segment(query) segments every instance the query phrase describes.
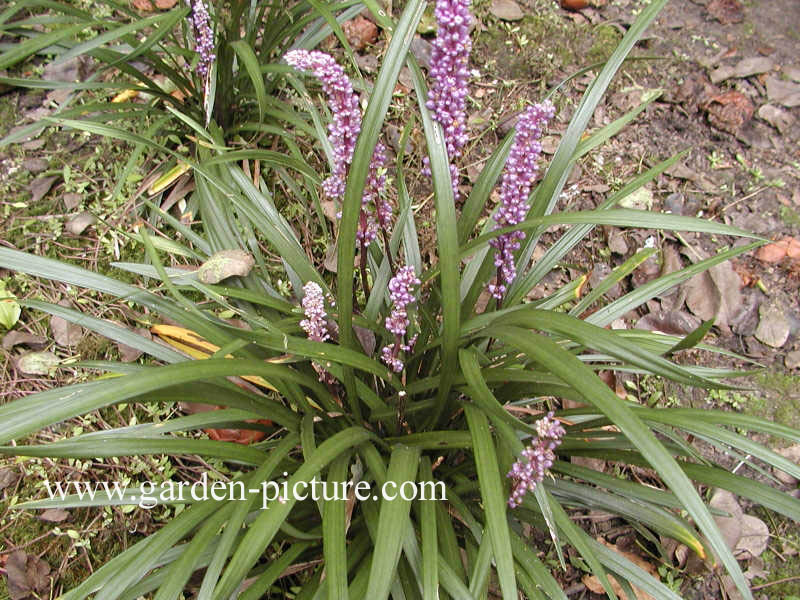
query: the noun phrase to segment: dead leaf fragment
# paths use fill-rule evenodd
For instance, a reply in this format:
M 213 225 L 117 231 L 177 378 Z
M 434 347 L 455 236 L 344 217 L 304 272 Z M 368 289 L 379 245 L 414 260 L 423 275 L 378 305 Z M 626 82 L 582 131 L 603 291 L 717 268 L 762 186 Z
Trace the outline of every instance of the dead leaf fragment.
M 713 97 L 701 107 L 707 112 L 710 124 L 718 129 L 734 134 L 747 122 L 751 119 L 754 112 L 754 107 L 751 101 L 743 94 L 735 90 L 732 90 Z
M 68 322 L 64 318 L 57 316 L 52 316 L 50 320 L 50 326 L 54 339 L 59 346 L 69 347 L 77 345 L 81 340 L 83 336 L 83 332 L 81 327 L 73 323 Z
M 743 515 L 741 523 L 741 536 L 735 548 L 735 555 L 738 560 L 747 559 L 751 559 L 759 556 L 766 550 L 769 538 L 769 530 L 766 524 L 760 519 L 754 516 L 748 515 Z
M 56 355 L 51 352 L 33 352 L 24 355 L 19 358 L 17 364 L 18 369 L 24 374 L 33 375 L 47 375 L 59 364 L 60 360 Z
M 44 348 L 47 344 L 46 338 L 42 336 L 38 336 L 24 332 L 18 331 L 11 331 L 3 337 L 2 344 L 3 348 L 8 350 L 18 345 L 25 345 L 33 349 L 38 350 Z
M 598 538 L 598 541 L 610 549 L 626 558 L 644 570 L 651 575 L 658 579 L 657 568 L 639 555 L 624 551 L 616 545 L 608 543 L 603 538 Z M 622 588 L 613 576 L 609 575 L 608 578 L 615 593 L 620 600 L 654 600 L 652 596 L 632 585 L 632 588 L 635 595 L 635 599 L 630 599 L 625 593 Z M 605 591 L 597 576 L 591 575 L 585 575 L 581 580 L 592 593 L 605 595 Z
M 82 198 L 81 194 L 75 193 L 66 193 L 62 198 L 64 205 L 67 210 L 72 211 L 80 205 Z
M 67 510 L 54 508 L 44 510 L 39 516 L 39 519 L 43 521 L 56 523 L 65 521 L 69 517 L 69 513 Z
M 524 15 L 518 3 L 514 0 L 493 0 L 490 9 L 491 14 L 499 19 L 507 21 L 517 21 L 522 19 Z
M 198 279 L 203 283 L 210 284 L 216 284 L 223 280 L 233 276 L 237 276 L 244 277 L 248 275 L 255 263 L 255 261 L 252 255 L 242 250 L 224 250 L 214 254 L 205 262 L 201 266 L 197 272 Z
M 686 293 L 686 305 L 692 313 L 704 320 L 715 318 L 715 324 L 721 328 L 726 329 L 731 321 L 736 315 L 742 304 L 741 293 L 742 282 L 729 260 L 693 277 L 683 286 Z
M 800 465 L 800 444 L 797 444 L 781 449 L 777 449 L 774 451 L 788 460 Z M 773 472 L 778 479 L 783 483 L 787 485 L 796 485 L 798 480 L 790 474 L 775 468 L 773 468 Z
M 763 303 L 759 310 L 759 322 L 754 335 L 756 339 L 769 346 L 776 348 L 782 347 L 788 339 L 791 331 L 791 323 L 780 307 L 772 303 Z
M 777 129 L 781 133 L 783 133 L 791 127 L 795 122 L 794 116 L 790 113 L 775 106 L 767 104 L 760 107 L 757 114 L 762 119 Z
M 788 257 L 794 260 L 800 259 L 800 240 L 787 236 L 779 241 L 763 246 L 756 251 L 755 257 L 763 262 L 772 263 L 776 263 Z
M 20 476 L 17 472 L 9 468 L 0 469 L 0 491 L 16 483 Z
M 97 222 L 97 218 L 91 213 L 84 211 L 70 218 L 65 225 L 66 231 L 76 236 L 81 234 L 89 227 L 93 225 Z
M 722 534 L 727 546 L 732 550 L 736 547 L 741 537 L 742 529 L 741 524 L 743 512 L 735 496 L 730 492 L 726 490 L 718 489 L 714 493 L 709 504 L 710 507 L 728 513 L 729 516 L 715 515 L 714 519 Z
M 121 361 L 127 363 L 133 362 L 142 356 L 143 352 L 136 348 L 121 343 L 117 343 L 117 347 L 119 352 Z M 148 340 L 152 340 L 152 335 L 148 329 L 144 328 L 136 328 L 135 332 Z
M 709 14 L 724 25 L 741 22 L 744 18 L 742 6 L 738 0 L 712 0 L 706 7 Z
M 771 76 L 766 79 L 767 95 L 770 102 L 780 104 L 787 107 L 791 107 L 800 106 L 800 84 L 782 80 L 775 76 Z
M 348 42 L 354 51 L 358 51 L 362 50 L 376 41 L 378 32 L 376 24 L 360 15 L 355 18 L 345 22 L 342 27 Z
M 8 558 L 5 568 L 9 595 L 12 600 L 23 600 L 31 598 L 49 597 L 50 583 L 50 566 L 44 561 L 34 556 L 30 556 L 20 550 L 12 553 Z
M 37 203 L 45 197 L 59 177 L 57 176 L 53 176 L 49 177 L 42 177 L 34 179 L 29 186 L 29 190 L 31 194 L 30 202 L 33 204 Z

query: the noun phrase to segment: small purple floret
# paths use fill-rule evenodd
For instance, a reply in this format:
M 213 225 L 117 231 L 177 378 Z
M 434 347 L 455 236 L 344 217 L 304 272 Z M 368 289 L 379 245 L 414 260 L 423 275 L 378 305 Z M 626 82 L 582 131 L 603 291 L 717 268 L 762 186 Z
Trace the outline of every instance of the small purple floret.
M 329 55 L 320 51 L 292 50 L 284 56 L 287 63 L 296 69 L 311 72 L 319 79 L 327 96 L 333 119 L 328 128 L 328 138 L 333 150 L 333 173 L 322 183 L 325 193 L 330 199 L 343 200 L 348 168 L 352 161 L 357 138 L 360 132 L 362 120 L 358 98 L 349 79 L 341 66 Z M 392 207 L 381 195 L 387 179 L 384 172 L 386 147 L 379 142 L 374 149 L 362 200 L 362 209 L 359 219 L 358 240 L 366 246 L 376 238 L 378 227 L 388 228 L 391 223 Z
M 288 51 L 284 57 L 289 65 L 299 70 L 312 72 L 320 81 L 327 96 L 333 118 L 333 122 L 328 127 L 330 141 L 334 154 L 332 175 L 323 182 L 323 189 L 330 198 L 341 199 L 344 195 L 347 167 L 352 161 L 355 144 L 361 128 L 361 115 L 358 100 L 351 83 L 341 66 L 328 54 L 318 51 L 301 50 Z
M 454 163 L 467 141 L 466 120 L 466 101 L 468 93 L 468 81 L 470 73 L 468 67 L 471 45 L 469 30 L 471 21 L 470 0 L 437 0 L 435 11 L 438 29 L 432 48 L 429 74 L 432 81 L 428 94 L 427 107 L 432 113 L 433 118 L 442 125 L 449 159 L 454 196 L 458 198 L 458 171 Z M 430 174 L 427 158 L 425 164 L 425 173 Z
M 516 134 L 505 166 L 500 189 L 500 205 L 494 218 L 496 224 L 495 229 L 516 225 L 525 220 L 529 209 L 528 198 L 538 172 L 537 162 L 541 154 L 542 148 L 539 140 L 548 121 L 554 116 L 555 110 L 550 102 L 530 106 L 520 117 L 516 127 Z M 521 240 L 525 238 L 525 233 L 521 231 L 513 231 L 504 234 L 490 241 L 490 245 L 495 248 L 495 265 L 497 269 L 497 284 L 487 286 L 490 292 L 496 299 L 502 299 L 507 289 L 516 277 L 516 268 L 513 253 L 519 249 Z
M 537 439 L 521 452 L 521 458 L 514 463 L 506 476 L 512 480 L 512 487 L 508 503 L 509 507 L 515 508 L 521 504 L 523 498 L 527 491 L 533 491 L 538 484 L 544 479 L 548 469 L 552 466 L 555 459 L 554 450 L 561 444 L 561 439 L 566 433 L 559 421 L 554 419 L 554 414 L 551 410 L 545 417 L 536 421 Z
M 199 60 L 196 68 L 197 72 L 201 79 L 205 80 L 214 61 L 216 61 L 214 35 L 210 23 L 210 19 L 208 11 L 203 0 L 186 0 L 190 3 L 191 9 L 191 16 L 195 40 L 195 50 L 199 55 Z
M 300 321 L 300 326 L 306 333 L 310 340 L 315 341 L 324 342 L 330 338 L 327 327 L 327 315 L 325 309 L 323 292 L 320 286 L 316 282 L 310 281 L 303 286 L 304 296 L 301 303 L 306 318 Z
M 410 352 L 416 340 L 416 334 L 406 345 L 403 340 L 410 322 L 408 318 L 407 308 L 409 304 L 415 301 L 411 288 L 416 285 L 420 285 L 421 281 L 417 277 L 413 266 L 402 266 L 389 283 L 390 299 L 392 307 L 390 315 L 386 318 L 385 323 L 386 329 L 395 335 L 395 342 L 382 348 L 382 359 L 394 371 L 398 373 L 402 371 L 404 364 L 398 357 L 399 351 Z

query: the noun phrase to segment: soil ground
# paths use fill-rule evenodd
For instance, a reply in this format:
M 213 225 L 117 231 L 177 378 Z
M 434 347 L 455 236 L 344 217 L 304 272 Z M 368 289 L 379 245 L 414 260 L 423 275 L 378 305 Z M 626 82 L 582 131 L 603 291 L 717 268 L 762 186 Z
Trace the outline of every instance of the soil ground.
M 647 91 L 660 90 L 661 95 L 617 137 L 579 161 L 560 201 L 559 208 L 593 208 L 640 171 L 688 148 L 688 155 L 637 199 L 641 207 L 714 218 L 772 239 L 800 238 L 800 100 L 782 100 L 775 88 L 796 88 L 800 73 L 800 7 L 795 0 L 755 0 L 741 5 L 734 0 L 672 0 L 633 52 L 648 59 L 628 63 L 616 78 L 589 127 L 601 128 L 637 105 Z M 617 388 L 647 401 L 746 411 L 800 427 L 800 308 L 798 304 L 800 262 L 788 259 L 767 263 L 749 252 L 734 261 L 733 274 L 694 283 L 716 299 L 710 305 L 697 300 L 698 292 L 690 286 L 658 298 L 625 319 L 625 325 L 685 334 L 711 315 L 719 318 L 707 341 L 758 362 L 768 368 L 748 381 L 746 391 L 707 395 L 646 379 L 618 379 Z M 479 25 L 473 36 L 475 77 L 471 87 L 470 128 L 476 143 L 468 149 L 466 175 L 473 174 L 510 125 L 522 102 L 539 100 L 548 89 L 586 65 L 605 60 L 642 6 L 635 0 L 601 0 L 579 12 L 569 12 L 543 0 L 519 0 L 522 19 L 497 18 L 497 2 L 475 0 Z M 93 137 L 51 132 L 32 142 L 0 151 L 1 225 L 4 243 L 104 270 L 132 250 L 102 222 L 78 235 L 63 232 L 70 215 L 81 209 L 113 221 L 125 204 L 108 196 L 128 149 Z M 668 270 L 737 243 L 732 239 L 685 235 L 679 238 L 652 231 L 625 232 L 603 227 L 542 284 L 541 293 L 583 274 L 599 276 L 618 265 L 647 243 L 660 247 L 666 260 L 646 263 L 613 294 L 619 294 Z M 22 546 L 39 554 L 56 550 L 67 559 L 52 568 L 66 588 L 128 542 L 126 532 L 103 533 L 112 515 L 75 514 L 55 539 L 48 534 L 53 525 L 7 512 L 0 517 L 0 555 Z M 756 588 L 765 599 L 800 597 L 800 535 L 796 524 L 756 511 L 770 525 L 771 537 L 767 551 L 748 565 Z M 722 578 L 684 564 L 658 572 L 688 598 L 721 598 L 730 592 Z M 53 301 L 67 298 L 111 319 L 126 320 L 125 307 L 70 290 L 21 278 L 12 283 L 19 296 L 39 294 Z M 553 97 L 559 112 L 544 145 L 550 155 L 593 74 L 587 73 L 568 83 Z M 43 95 L 11 90 L 0 96 L 0 136 L 46 102 Z M 19 379 L 11 368 L 12 353 L 4 349 L 3 401 L 53 384 L 49 379 Z M 697 352 L 686 360 L 720 368 L 750 368 L 751 363 Z M 116 357 L 117 349 L 88 337 L 77 351 L 84 358 Z M 592 531 L 624 546 L 634 539 L 614 524 L 591 524 Z M 563 576 L 571 598 L 600 598 L 582 586 L 576 570 Z M 50 468 L 39 460 L 21 466 L 5 462 L 5 471 L 34 477 Z M 138 511 L 137 532 L 149 531 L 163 517 Z M 37 203 L 31 203 L 32 181 L 56 177 Z M 127 198 L 152 165 L 143 160 L 122 195 Z M 29 332 L 50 337 L 44 320 L 27 323 Z M 6 501 L 22 490 L 17 478 L 4 492 Z M 123 464 L 130 471 L 157 468 L 157 464 Z

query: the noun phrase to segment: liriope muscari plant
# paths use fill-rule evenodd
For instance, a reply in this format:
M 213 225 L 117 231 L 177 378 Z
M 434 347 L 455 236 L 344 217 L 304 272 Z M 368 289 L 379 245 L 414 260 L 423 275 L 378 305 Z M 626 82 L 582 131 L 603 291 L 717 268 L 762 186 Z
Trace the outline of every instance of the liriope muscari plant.
M 132 365 L 97 361 L 82 366 L 107 372 L 105 377 L 25 397 L 0 408 L 0 452 L 18 456 L 93 457 L 152 454 L 197 454 L 241 465 L 242 497 L 192 501 L 162 529 L 130 546 L 66 594 L 65 598 L 174 598 L 188 594 L 204 599 L 285 597 L 287 587 L 296 598 L 484 598 L 488 596 L 564 599 L 565 549 L 572 548 L 571 566 L 595 574 L 610 598 L 632 585 L 658 599 L 679 599 L 678 593 L 584 531 L 573 511 L 602 510 L 638 532 L 642 544 L 657 553 L 660 538 L 674 538 L 710 564 L 723 567 L 746 599 L 753 596 L 704 499 L 710 487 L 724 488 L 792 519 L 800 519 L 800 501 L 769 485 L 728 471 L 692 445 L 697 438 L 759 469 L 764 465 L 800 476 L 799 467 L 745 435 L 749 430 L 799 442 L 800 433 L 786 426 L 732 412 L 656 407 L 620 398 L 598 376 L 598 371 L 645 373 L 699 388 L 727 387 L 728 372 L 680 363 L 684 350 L 716 351 L 702 342 L 711 322 L 682 339 L 639 330 L 605 329 L 611 322 L 690 277 L 756 247 L 760 241 L 736 246 L 608 300 L 603 294 L 657 251 L 641 248 L 590 291 L 581 276 L 544 297 L 530 301 L 528 293 L 598 225 L 682 230 L 745 238 L 749 234 L 712 221 L 615 208 L 620 201 L 664 172 L 683 155 L 668 158 L 643 171 L 591 211 L 556 211 L 564 183 L 576 161 L 622 129 L 656 97 L 651 94 L 625 116 L 595 131 L 586 131 L 592 115 L 617 70 L 665 1 L 647 4 L 587 89 L 541 179 L 537 179 L 538 139 L 554 112 L 550 98 L 532 98 L 515 128 L 492 153 L 471 189 L 460 177 L 463 94 L 467 93 L 468 2 L 438 0 L 438 50 L 427 79 L 408 50 L 426 3 L 408 0 L 397 22 L 372 2 L 365 3 L 390 40 L 362 114 L 345 69 L 331 57 L 299 48 L 271 70 L 284 75 L 310 115 L 289 114 L 279 137 L 295 149 L 291 135 L 313 136 L 329 163 L 320 173 L 301 151 L 280 163 L 275 155 L 231 150 L 215 137 L 192 161 L 200 228 L 171 219 L 175 234 L 167 242 L 138 232 L 149 263 L 115 265 L 159 282 L 156 292 L 43 258 L 0 247 L 0 266 L 117 296 L 149 310 L 155 336 L 193 342 L 163 346 L 103 320 L 36 299 L 19 300 L 26 309 L 52 313 L 147 353 L 156 361 Z M 435 249 L 422 254 L 405 170 L 409 163 L 402 150 L 390 164 L 379 141 L 400 70 L 407 64 L 414 84 L 418 112 L 405 120 L 400 149 L 421 123 L 434 204 Z M 220 409 L 36 444 L 35 433 L 72 417 L 122 402 L 216 404 Z M 312 215 L 320 198 L 339 204 L 326 272 L 310 256 L 276 203 L 273 176 L 306 200 Z M 255 266 L 248 275 L 220 283 L 163 263 L 164 250 L 208 264 L 235 247 L 253 253 Z M 145 484 L 118 498 L 98 494 L 92 502 L 76 497 L 22 502 L 21 509 L 135 503 Z M 215 426 L 262 429 L 269 437 L 249 446 L 204 439 L 199 430 Z M 648 467 L 646 481 L 634 481 L 572 463 L 572 457 L 598 457 L 621 468 Z M 441 489 L 435 502 L 411 495 L 357 497 L 359 487 L 406 489 Z M 291 491 L 320 482 L 346 486 L 345 499 L 300 497 Z M 332 109 L 329 128 L 309 95 L 316 79 Z M 265 164 L 258 175 L 235 163 L 244 156 Z M 283 270 L 278 287 L 261 246 Z M 542 235 L 552 225 L 566 226 L 552 243 Z M 489 195 L 499 182 L 501 203 L 492 211 Z M 259 491 L 270 484 L 281 491 L 265 499 Z M 248 325 L 244 329 L 223 319 L 232 314 Z M 156 505 L 176 502 L 150 491 Z M 153 201 L 152 214 L 168 219 Z

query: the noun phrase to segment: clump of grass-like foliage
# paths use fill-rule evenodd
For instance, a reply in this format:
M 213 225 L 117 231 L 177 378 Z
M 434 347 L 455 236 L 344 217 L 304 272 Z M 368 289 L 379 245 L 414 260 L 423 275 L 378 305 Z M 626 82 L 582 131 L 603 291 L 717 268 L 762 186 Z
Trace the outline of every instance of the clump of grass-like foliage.
M 590 117 L 624 58 L 666 1 L 656 0 L 645 7 L 581 100 L 552 160 L 531 195 L 526 218 L 507 227 L 478 226 L 516 138 L 512 132 L 492 154 L 457 214 L 445 132 L 428 110 L 426 80 L 408 49 L 426 3 L 408 0 L 397 23 L 368 1 L 377 22 L 392 35 L 365 110 L 347 174 L 338 229 L 335 278 L 326 280 L 272 200 L 270 176 L 287 181 L 313 206 L 323 180 L 291 142 L 291 130 L 315 135 L 328 156 L 335 157 L 320 116 L 286 109 L 272 115 L 258 74 L 289 73 L 285 63 L 247 67 L 249 53 L 230 43 L 251 81 L 257 108 L 275 119 L 292 156 L 256 149 L 230 150 L 224 119 L 205 129 L 201 102 L 189 114 L 173 104 L 168 112 L 202 139 L 193 156 L 180 156 L 193 169 L 201 228 L 192 228 L 172 218 L 177 237 L 158 247 L 142 228 L 139 235 L 151 263 L 118 265 L 158 281 L 158 293 L 54 261 L 0 247 L 0 267 L 117 296 L 149 310 L 151 317 L 177 323 L 215 348 L 199 361 L 103 321 L 60 306 L 28 299 L 23 306 L 54 314 L 151 355 L 149 364 L 88 363 L 114 375 L 33 395 L 0 407 L 0 440 L 2 453 L 24 456 L 93 457 L 168 453 L 217 457 L 246 467 L 240 478 L 250 490 L 269 480 L 343 482 L 442 482 L 447 500 L 318 501 L 280 498 L 263 511 L 258 493 L 242 501 L 210 499 L 191 503 L 168 524 L 106 563 L 64 598 L 179 598 L 192 580 L 197 599 L 267 598 L 278 577 L 294 565 L 307 565 L 296 598 L 485 598 L 491 580 L 504 598 L 567 598 L 553 574 L 523 533 L 525 524 L 550 538 L 563 565 L 563 547 L 570 544 L 613 599 L 609 574 L 662 600 L 678 594 L 593 538 L 570 519 L 569 509 L 589 508 L 615 515 L 642 531 L 675 539 L 728 571 L 744 597 L 752 597 L 745 579 L 698 490 L 698 485 L 725 488 L 793 519 L 800 518 L 800 501 L 767 486 L 732 473 L 700 456 L 690 438 L 800 476 L 800 468 L 741 433 L 752 430 L 800 442 L 796 430 L 735 413 L 641 406 L 619 398 L 596 374 L 601 370 L 636 371 L 707 389 L 727 387 L 717 370 L 679 365 L 673 358 L 700 343 L 707 326 L 683 339 L 636 330 L 608 330 L 608 324 L 667 289 L 758 244 L 742 245 L 650 282 L 607 304 L 602 293 L 655 251 L 644 248 L 584 297 L 576 300 L 580 279 L 535 302 L 527 294 L 597 225 L 684 230 L 738 236 L 749 234 L 711 221 L 614 207 L 681 158 L 673 157 L 640 174 L 593 211 L 557 212 L 557 199 L 575 161 L 624 127 L 653 97 L 617 121 L 584 137 Z M 363 243 L 364 189 L 379 178 L 374 152 L 402 65 L 409 66 L 417 94 L 435 200 L 436 261 L 422 260 L 401 153 L 393 164 L 396 193 L 392 230 L 379 230 L 376 243 Z M 22 445 L 24 437 L 76 415 L 121 402 L 216 404 L 225 409 L 77 436 L 50 444 Z M 65 47 L 66 54 L 88 52 L 127 72 L 129 52 L 169 64 L 169 39 L 185 8 L 152 18 L 146 44 L 134 45 L 134 30 Z M 254 255 L 255 269 L 228 285 L 212 284 L 161 263 L 164 247 L 200 263 L 221 250 L 242 249 Z M 517 274 L 484 310 L 475 309 L 496 272 L 493 240 L 514 231 L 526 232 L 515 255 Z M 257 428 L 252 419 L 269 419 L 274 425 L 267 440 L 248 446 L 172 434 L 216 427 Z M 652 468 L 654 485 L 645 485 L 571 464 L 573 455 Z M 512 465 L 548 455 L 549 474 L 509 505 Z M 279 257 L 297 300 L 290 302 L 270 286 L 261 242 Z M 132 135 L 105 123 L 96 106 L 90 120 L 62 114 L 55 122 L 125 139 Z M 551 224 L 571 227 L 532 264 L 533 250 Z M 71 498 L 24 503 L 19 508 L 86 506 L 92 501 Z M 309 2 L 328 24 L 352 5 Z M 237 164 L 243 158 L 265 165 L 256 181 Z M 234 327 L 218 315 L 231 312 L 250 328 Z M 52 34 L 46 45 L 66 44 L 70 34 Z M 580 407 L 563 411 L 560 399 L 576 400 Z M 131 49 L 108 49 L 114 41 L 130 43 Z M 98 497 L 93 504 L 132 502 Z M 299 73 L 288 80 L 302 92 Z M 219 61 L 231 50 L 217 47 Z M 141 81 L 156 96 L 162 92 Z

